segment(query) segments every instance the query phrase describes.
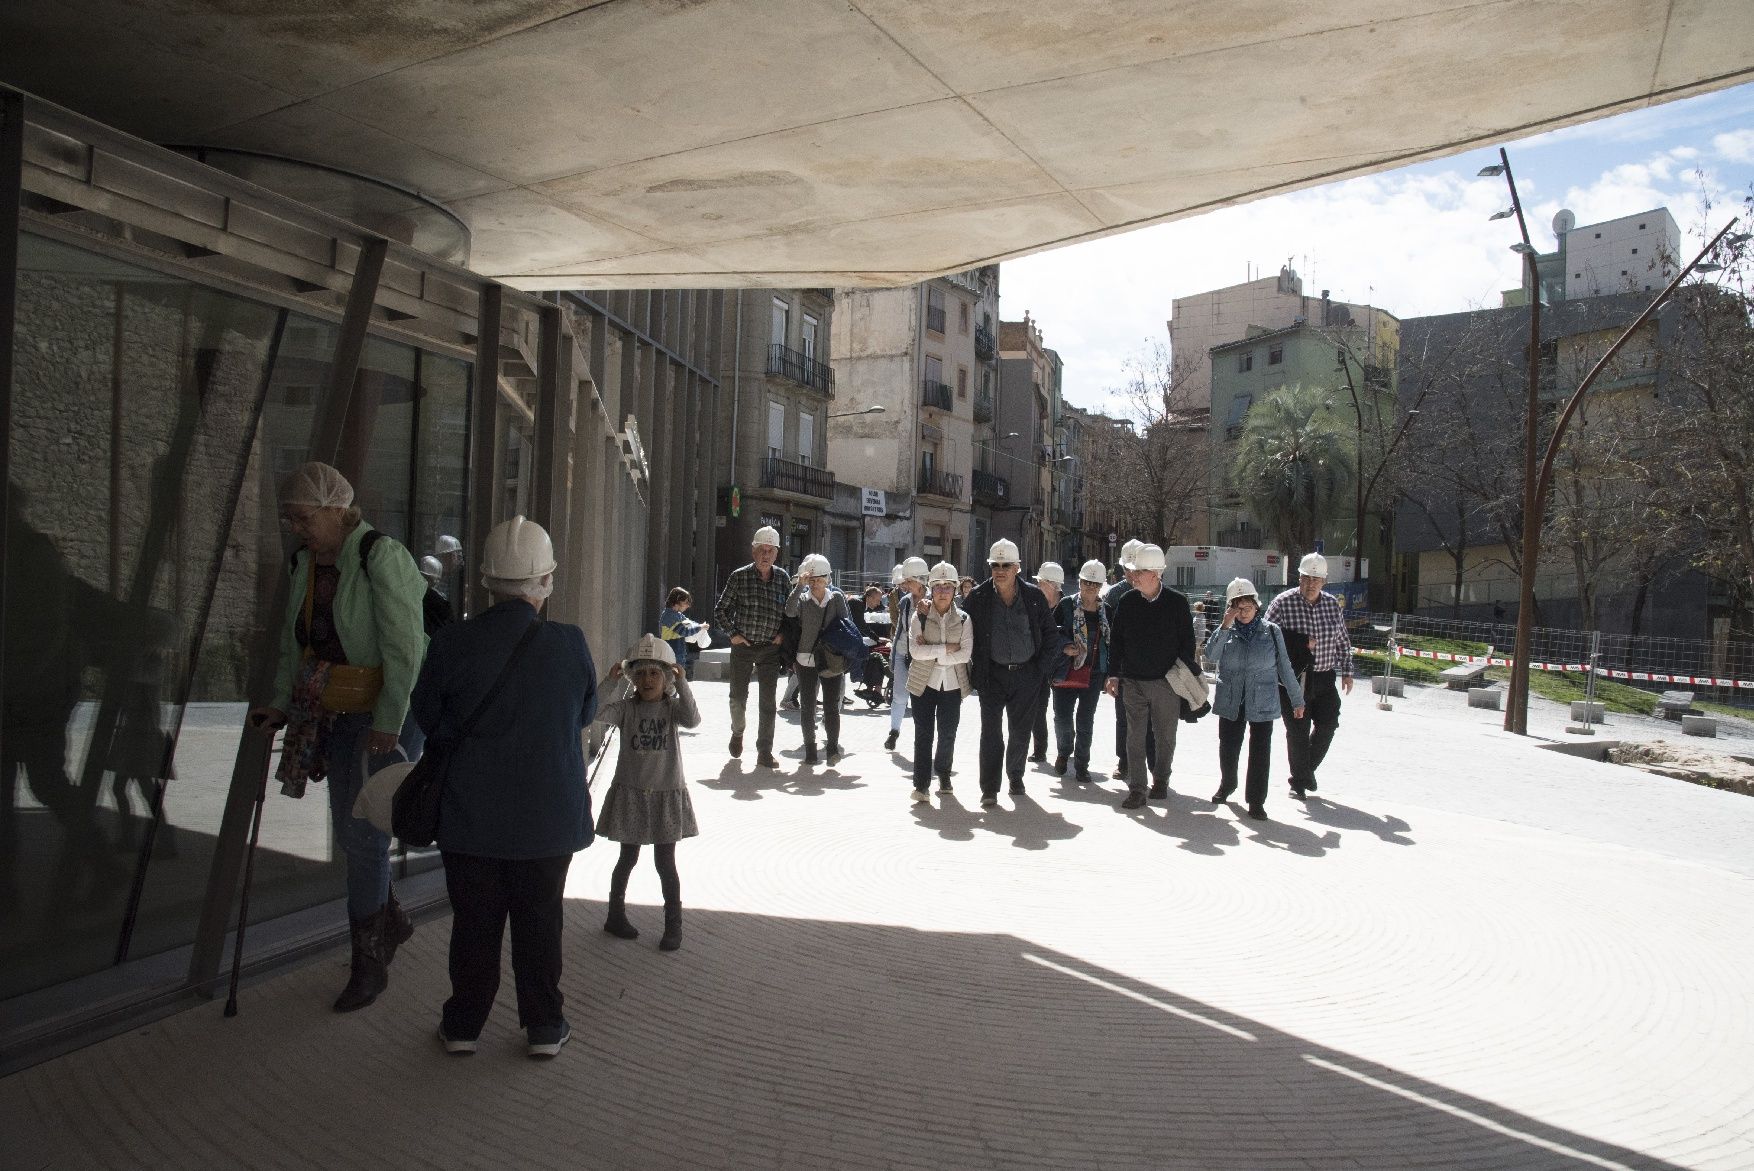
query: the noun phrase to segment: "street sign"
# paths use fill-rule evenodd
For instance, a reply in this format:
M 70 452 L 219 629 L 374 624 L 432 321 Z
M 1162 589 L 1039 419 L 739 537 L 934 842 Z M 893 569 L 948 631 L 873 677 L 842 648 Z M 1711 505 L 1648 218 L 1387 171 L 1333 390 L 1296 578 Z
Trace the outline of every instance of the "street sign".
M 1107 541 L 1111 546 L 1116 544 L 1118 540 L 1118 534 L 1112 531 L 1108 534 Z
M 861 488 L 861 513 L 866 516 L 883 516 L 887 513 L 885 492 L 879 489 L 871 488 Z

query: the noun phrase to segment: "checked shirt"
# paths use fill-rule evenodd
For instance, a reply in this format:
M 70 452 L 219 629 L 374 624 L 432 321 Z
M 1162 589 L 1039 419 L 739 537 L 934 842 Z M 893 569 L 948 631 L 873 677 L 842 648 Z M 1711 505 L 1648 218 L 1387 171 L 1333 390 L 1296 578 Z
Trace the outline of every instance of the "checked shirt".
M 1322 591 L 1313 605 L 1305 601 L 1297 588 L 1293 587 L 1278 595 L 1266 608 L 1265 617 L 1283 629 L 1301 631 L 1315 638 L 1313 671 L 1337 671 L 1339 676 L 1350 678 L 1352 674 L 1352 649 L 1342 607 L 1335 595 Z

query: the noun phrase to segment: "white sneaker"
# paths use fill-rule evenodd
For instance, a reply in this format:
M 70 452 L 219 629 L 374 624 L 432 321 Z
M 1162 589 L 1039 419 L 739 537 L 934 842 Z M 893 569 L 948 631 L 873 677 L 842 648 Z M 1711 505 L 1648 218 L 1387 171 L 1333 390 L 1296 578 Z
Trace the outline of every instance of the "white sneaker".
M 929 803 L 930 798 L 928 792 L 923 789 L 915 789 L 911 794 L 913 802 L 917 804 L 924 803 Z

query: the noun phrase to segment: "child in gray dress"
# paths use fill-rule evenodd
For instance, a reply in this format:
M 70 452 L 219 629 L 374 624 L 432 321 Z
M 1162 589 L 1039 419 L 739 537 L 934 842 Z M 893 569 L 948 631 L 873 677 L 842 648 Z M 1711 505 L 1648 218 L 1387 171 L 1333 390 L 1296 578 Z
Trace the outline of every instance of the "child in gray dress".
M 665 929 L 658 948 L 672 952 L 681 946 L 680 882 L 675 863 L 675 842 L 699 834 L 681 763 L 679 729 L 696 727 L 701 720 L 683 669 L 676 664 L 674 653 L 662 639 L 646 634 L 631 648 L 624 660 L 611 668 L 601 694 L 621 690 L 610 686 L 625 677 L 632 685 L 631 693 L 601 706 L 594 722 L 614 725 L 621 733 L 621 746 L 611 787 L 603 801 L 596 829 L 598 835 L 621 843 L 621 853 L 613 872 L 605 930 L 621 939 L 635 939 L 638 934 L 625 915 L 625 891 L 642 846 L 652 844 L 664 899 Z

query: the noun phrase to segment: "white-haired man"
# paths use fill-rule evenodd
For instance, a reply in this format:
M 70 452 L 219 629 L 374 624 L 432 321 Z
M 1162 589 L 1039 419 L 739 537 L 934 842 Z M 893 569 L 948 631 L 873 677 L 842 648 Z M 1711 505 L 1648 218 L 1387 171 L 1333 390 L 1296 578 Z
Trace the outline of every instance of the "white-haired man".
M 758 766 L 771 769 L 779 767 L 772 751 L 775 724 L 777 679 L 782 667 L 780 626 L 792 584 L 787 572 L 776 565 L 780 544 L 777 529 L 763 525 L 753 536 L 751 563 L 732 572 L 716 603 L 717 626 L 730 636 L 730 708 L 732 727 L 729 749 L 731 757 L 741 757 L 746 720 L 746 707 L 751 674 L 758 680 L 760 710 L 757 736 Z
M 1302 678 L 1305 706 L 1303 719 L 1296 718 L 1282 693 L 1282 717 L 1287 733 L 1287 753 L 1291 774 L 1288 781 L 1292 794 L 1299 799 L 1317 789 L 1316 771 L 1326 756 L 1338 725 L 1342 692 L 1349 694 L 1352 687 L 1352 649 L 1343 609 L 1337 597 L 1322 590 L 1328 575 L 1328 563 L 1320 553 L 1309 553 L 1300 560 L 1298 586 L 1278 594 L 1268 606 L 1264 616 L 1282 629 L 1295 669 Z

